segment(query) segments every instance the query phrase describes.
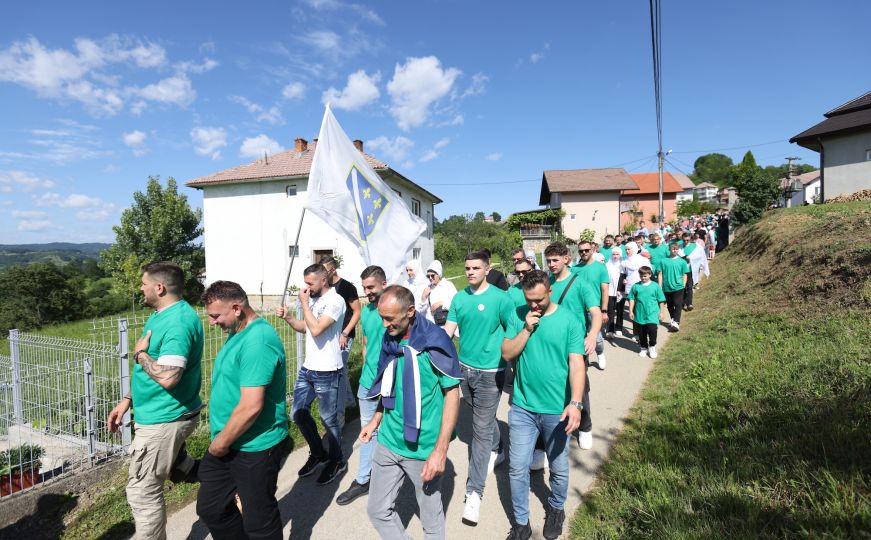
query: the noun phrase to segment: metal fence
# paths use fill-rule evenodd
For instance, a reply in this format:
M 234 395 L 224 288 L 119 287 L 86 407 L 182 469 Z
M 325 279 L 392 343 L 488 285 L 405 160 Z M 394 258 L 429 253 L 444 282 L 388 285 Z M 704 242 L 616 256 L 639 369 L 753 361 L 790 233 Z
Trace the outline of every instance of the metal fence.
M 115 347 L 89 341 L 21 333 L 14 329 L 9 334 L 10 356 L 0 356 L 0 479 L 0 493 L 4 496 L 27 489 L 33 485 L 79 468 L 92 466 L 122 452 L 129 441 L 129 427 L 126 436 L 108 433 L 105 422 L 109 412 L 122 397 L 124 381 L 129 380 L 126 357 Z

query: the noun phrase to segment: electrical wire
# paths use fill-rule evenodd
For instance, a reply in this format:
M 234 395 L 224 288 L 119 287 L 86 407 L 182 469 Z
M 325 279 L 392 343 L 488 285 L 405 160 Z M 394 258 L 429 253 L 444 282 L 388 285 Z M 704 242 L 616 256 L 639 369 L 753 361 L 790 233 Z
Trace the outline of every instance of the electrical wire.
M 697 150 L 672 151 L 672 154 L 707 153 L 720 151 L 737 150 L 769 145 L 786 142 L 788 141 L 784 139 L 780 139 L 774 141 L 740 146 L 720 148 Z

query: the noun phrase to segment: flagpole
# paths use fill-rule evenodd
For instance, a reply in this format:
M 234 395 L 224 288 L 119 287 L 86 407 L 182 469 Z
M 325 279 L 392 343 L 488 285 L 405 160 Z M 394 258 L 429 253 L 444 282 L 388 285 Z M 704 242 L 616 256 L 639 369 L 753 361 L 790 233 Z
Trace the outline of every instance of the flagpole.
M 290 262 L 287 274 L 282 297 L 281 306 L 285 306 L 287 298 L 289 283 L 294 261 L 299 250 L 299 240 L 304 217 L 307 208 L 303 207 L 298 226 L 296 237 L 294 244 L 294 250 L 291 254 Z

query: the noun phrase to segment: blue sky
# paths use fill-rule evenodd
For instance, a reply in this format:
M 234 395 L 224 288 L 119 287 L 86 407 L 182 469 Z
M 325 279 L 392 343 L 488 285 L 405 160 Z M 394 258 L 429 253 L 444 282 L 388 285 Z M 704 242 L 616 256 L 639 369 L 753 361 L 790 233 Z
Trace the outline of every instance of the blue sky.
M 349 136 L 364 140 L 368 151 L 446 200 L 435 210 L 438 217 L 478 211 L 508 213 L 537 207 L 542 170 L 623 166 L 631 172 L 655 171 L 656 144 L 648 4 L 642 1 L 504 2 L 433 1 L 353 3 L 342 0 L 305 0 L 297 2 L 63 2 L 3 3 L 0 36 L 0 243 L 113 241 L 112 226 L 150 175 L 173 176 L 181 182 L 291 147 L 295 137 L 316 138 L 326 99 Z M 761 164 L 779 164 L 790 154 L 818 166 L 818 155 L 785 142 L 792 136 L 822 120 L 823 113 L 871 89 L 870 2 L 764 1 L 709 2 L 664 0 L 662 11 L 663 132 L 673 169 L 689 173 L 697 156 L 716 149 L 738 161 L 749 146 Z M 194 206 L 201 206 L 201 192 L 182 187 Z

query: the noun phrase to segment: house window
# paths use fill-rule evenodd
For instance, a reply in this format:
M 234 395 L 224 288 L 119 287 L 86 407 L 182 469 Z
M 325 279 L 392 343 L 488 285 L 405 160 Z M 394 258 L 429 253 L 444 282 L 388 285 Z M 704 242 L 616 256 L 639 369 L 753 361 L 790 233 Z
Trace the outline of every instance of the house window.
M 420 217 L 421 215 L 421 204 L 419 200 L 412 198 L 412 211 L 416 216 Z
M 421 254 L 421 248 L 413 248 L 413 254 L 412 258 L 415 259 L 419 259 Z
M 426 234 L 427 234 L 427 238 L 432 238 L 432 224 L 431 211 L 427 209 L 426 216 L 426 225 L 427 229 Z
M 289 257 L 293 258 L 299 256 L 299 249 L 298 245 L 290 245 L 289 248 Z
M 334 251 L 331 249 L 316 249 L 312 251 L 312 260 L 315 264 L 319 261 L 322 256 L 327 255 L 334 256 Z
M 286 193 L 287 197 L 292 197 L 296 195 L 297 193 L 297 187 L 294 183 L 294 185 L 287 185 L 286 188 Z
M 576 219 L 576 215 L 575 213 L 571 213 L 570 216 L 570 220 L 574 220 Z
M 865 158 L 866 161 L 871 161 L 871 149 L 867 149 L 866 151 Z

